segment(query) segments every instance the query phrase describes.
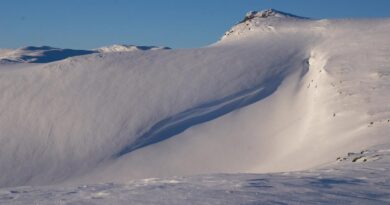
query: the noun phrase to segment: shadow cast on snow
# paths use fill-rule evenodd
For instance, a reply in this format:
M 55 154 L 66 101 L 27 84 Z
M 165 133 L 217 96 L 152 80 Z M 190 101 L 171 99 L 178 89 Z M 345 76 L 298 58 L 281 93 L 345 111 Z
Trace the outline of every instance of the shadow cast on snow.
M 149 145 L 154 144 L 172 137 L 182 132 L 191 127 L 217 118 L 228 113 L 251 104 L 263 99 L 272 94 L 280 85 L 283 79 L 282 75 L 276 75 L 278 76 L 267 80 L 262 84 L 254 88 L 245 90 L 233 95 L 189 109 L 160 121 L 143 134 L 134 142 L 125 147 L 113 156 L 115 157 L 119 157 L 131 152 Z

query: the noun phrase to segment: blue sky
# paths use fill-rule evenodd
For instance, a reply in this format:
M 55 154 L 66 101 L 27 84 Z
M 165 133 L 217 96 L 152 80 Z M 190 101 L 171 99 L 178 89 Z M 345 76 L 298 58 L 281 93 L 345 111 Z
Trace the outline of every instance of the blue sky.
M 241 20 L 247 11 L 271 8 L 302 16 L 317 18 L 343 18 L 358 17 L 362 18 L 385 17 L 390 17 L 390 0 L 0 0 L 0 48 L 15 48 L 30 45 L 47 45 L 65 48 L 80 48 L 87 49 L 114 44 L 157 45 L 179 48 L 185 48 L 205 46 L 218 40 L 220 36 L 237 21 Z

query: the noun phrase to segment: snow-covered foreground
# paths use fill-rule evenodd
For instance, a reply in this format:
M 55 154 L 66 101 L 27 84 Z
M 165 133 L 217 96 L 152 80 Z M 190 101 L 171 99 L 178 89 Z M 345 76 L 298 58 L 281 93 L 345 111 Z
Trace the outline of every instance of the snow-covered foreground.
M 63 187 L 54 186 L 44 187 L 23 187 L 0 189 L 0 204 L 128 204 L 164 204 L 168 205 L 195 204 L 390 204 L 390 149 L 376 148 L 372 150 L 363 150 L 357 153 L 350 153 L 343 157 L 343 161 L 318 169 L 299 172 L 290 172 L 274 174 L 223 174 L 203 175 L 187 177 L 173 177 L 162 179 L 152 178 L 119 183 L 108 183 Z M 358 158 L 367 160 L 366 162 L 354 160 Z
M 22 203 L 35 197 L 39 200 L 55 200 L 63 197 L 67 200 L 86 200 L 92 197 L 107 200 L 135 199 L 145 203 L 163 199 L 168 205 L 171 199 L 179 204 L 185 195 L 173 196 L 169 194 L 189 190 L 189 198 L 204 197 L 210 199 L 209 203 L 249 203 L 253 200 L 289 200 L 282 197 L 285 192 L 301 193 L 306 196 L 314 189 L 312 198 L 325 199 L 344 200 L 340 192 L 350 193 L 349 197 L 388 200 L 384 194 L 388 181 L 379 186 L 376 182 L 390 177 L 387 173 L 389 160 L 366 162 L 360 157 L 351 165 L 341 158 L 339 164 L 320 170 L 318 166 L 334 162 L 336 158 L 355 150 L 364 150 L 382 144 L 381 150 L 390 149 L 390 77 L 390 19 L 362 20 L 312 20 L 271 10 L 261 12 L 249 12 L 245 19 L 230 29 L 219 42 L 204 48 L 168 50 L 164 47 L 141 47 L 116 45 L 88 51 L 39 47 L 0 50 L 0 187 L 4 187 L 3 200 L 18 200 Z M 279 187 L 266 194 L 256 195 L 256 186 L 244 185 L 257 178 L 266 178 L 266 186 Z M 364 194 L 369 187 L 377 187 L 370 196 Z M 140 180 L 146 178 L 165 178 L 150 181 Z M 281 172 L 288 174 L 247 174 Z M 147 198 L 155 190 L 157 198 Z M 43 187 L 8 188 L 19 186 L 39 186 Z M 174 175 L 178 183 L 169 183 Z M 301 183 L 302 189 L 293 188 Z M 369 174 L 374 177 L 363 180 Z M 363 190 L 355 196 L 355 190 Z M 242 173 L 224 175 L 219 173 Z M 323 192 L 328 187 L 337 187 Z M 356 165 L 360 160 L 364 166 Z

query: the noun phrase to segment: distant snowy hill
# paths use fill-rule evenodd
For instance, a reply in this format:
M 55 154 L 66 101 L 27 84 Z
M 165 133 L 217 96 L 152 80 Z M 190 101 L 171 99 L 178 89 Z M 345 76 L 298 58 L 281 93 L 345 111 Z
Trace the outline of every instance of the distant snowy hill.
M 0 63 L 11 62 L 15 62 L 38 63 L 46 63 L 50 62 L 64 59 L 70 57 L 89 54 L 94 53 L 94 51 L 80 50 L 66 49 L 62 49 L 45 46 L 36 47 L 34 46 L 31 46 L 18 49 L 4 49 L 0 50 Z
M 143 51 L 152 50 L 170 49 L 169 47 L 147 46 L 121 45 L 113 45 L 91 50 L 83 50 L 65 49 L 55 48 L 47 46 L 30 46 L 22 48 L 16 49 L 0 49 L 0 64 L 15 63 L 47 63 L 51 62 L 65 59 L 71 57 L 96 53 L 121 52 Z
M 125 45 L 115 45 L 92 50 L 61 49 L 43 46 L 0 51 L 0 188 L 0 204 L 25 203 L 32 200 L 47 204 L 60 199 L 70 203 L 86 203 L 90 200 L 97 204 L 117 203 L 126 204 L 133 199 L 140 204 L 174 204 L 193 203 L 205 204 L 300 203 L 292 194 L 280 199 L 281 194 L 293 190 L 301 199 L 324 204 L 327 198 L 332 202 L 353 202 L 378 204 L 389 203 L 388 181 L 390 140 L 390 48 L 390 19 L 374 19 L 314 20 L 270 9 L 257 12 L 249 12 L 242 21 L 235 25 L 217 42 L 204 48 L 188 49 L 168 49 L 164 47 L 145 47 Z M 164 195 L 163 192 L 175 193 L 179 190 L 186 190 L 187 195 Z M 194 201 L 195 196 L 204 197 L 205 202 Z M 230 196 L 236 196 L 230 200 L 225 200 Z

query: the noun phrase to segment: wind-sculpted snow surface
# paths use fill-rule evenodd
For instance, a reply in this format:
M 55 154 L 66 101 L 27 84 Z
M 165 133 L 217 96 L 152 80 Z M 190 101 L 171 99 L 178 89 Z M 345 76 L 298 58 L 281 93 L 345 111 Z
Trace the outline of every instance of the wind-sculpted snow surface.
M 21 187 L 0 189 L 0 204 L 28 204 L 32 202 L 43 205 L 56 204 L 154 204 L 162 205 L 203 204 L 225 204 L 229 205 L 242 204 L 363 204 L 376 204 L 381 205 L 390 203 L 390 181 L 388 175 L 390 171 L 390 149 L 375 149 L 363 151 L 369 153 L 373 152 L 379 157 L 374 161 L 355 163 L 351 161 L 340 162 L 318 169 L 299 172 L 271 174 L 223 174 L 203 175 L 187 177 L 173 177 L 161 179 L 153 178 L 117 183 L 108 183 L 73 186 L 51 187 Z
M 0 65 L 0 186 L 75 184 L 118 182 L 144 178 L 182 176 L 198 174 L 252 172 L 259 173 L 304 170 L 332 161 L 347 152 L 389 142 L 390 122 L 389 91 L 390 83 L 390 34 L 390 20 L 312 20 L 272 10 L 261 12 L 250 12 L 243 21 L 236 25 L 218 42 L 207 47 L 195 49 L 155 49 L 130 51 L 133 47 L 120 46 L 106 47 L 105 52 L 96 50 L 86 55 L 79 55 L 45 63 L 12 63 L 9 59 Z
M 1 185 L 43 184 L 59 182 L 74 176 L 92 171 L 96 166 L 115 160 L 116 154 L 135 142 L 139 142 L 141 136 L 162 120 L 194 108 L 223 99 L 262 85 L 268 80 L 275 78 L 282 79 L 292 73 L 301 70 L 306 56 L 306 51 L 301 49 L 306 43 L 304 37 L 297 36 L 294 43 L 285 38 L 269 38 L 254 45 L 250 42 L 241 42 L 235 45 L 223 45 L 191 50 L 162 50 L 146 52 L 135 52 L 101 53 L 71 58 L 56 63 L 23 65 L 23 70 L 16 64 L 3 66 L 0 84 L 2 105 L 2 148 L 0 152 L 0 165 L 3 173 L 8 173 L 0 176 Z M 272 58 L 276 53 L 282 53 L 281 58 Z M 289 48 L 284 48 L 283 44 L 290 44 Z M 268 51 L 260 55 L 263 50 Z
M 241 92 L 225 98 L 204 104 L 177 114 L 161 121 L 157 123 L 149 130 L 141 136 L 133 143 L 126 147 L 117 154 L 120 156 L 126 154 L 135 150 L 158 142 L 179 134 L 188 128 L 201 123 L 209 121 L 235 110 L 260 100 L 268 96 L 274 92 L 280 84 L 282 79 L 279 75 L 277 77 L 269 79 L 261 85 L 256 87 L 253 89 L 245 90 Z

